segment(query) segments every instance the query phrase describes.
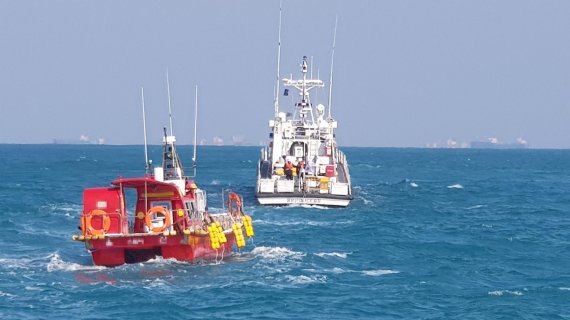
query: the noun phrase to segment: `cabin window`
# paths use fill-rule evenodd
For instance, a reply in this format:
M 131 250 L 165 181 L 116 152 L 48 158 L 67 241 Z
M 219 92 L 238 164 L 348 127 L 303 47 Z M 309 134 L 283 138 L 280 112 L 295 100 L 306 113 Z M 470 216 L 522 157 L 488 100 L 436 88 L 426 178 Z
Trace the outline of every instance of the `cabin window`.
M 197 208 L 195 209 L 199 212 L 203 212 L 206 211 L 206 195 L 205 191 L 200 189 L 196 189 L 195 192 L 195 196 L 196 204 Z
M 197 211 L 196 211 L 193 203 L 189 201 L 185 201 L 185 207 L 189 217 L 190 217 L 191 220 L 200 220 L 201 218 L 199 216 Z
M 151 201 L 151 208 L 153 207 L 157 207 L 157 206 L 166 208 L 170 213 L 171 211 L 171 202 L 169 201 Z

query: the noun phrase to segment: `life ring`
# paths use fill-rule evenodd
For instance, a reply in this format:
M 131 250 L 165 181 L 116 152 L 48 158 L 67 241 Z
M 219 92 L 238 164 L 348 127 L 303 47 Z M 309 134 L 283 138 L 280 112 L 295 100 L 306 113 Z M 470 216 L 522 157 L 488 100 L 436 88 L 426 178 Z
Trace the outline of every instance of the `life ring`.
M 108 213 L 103 210 L 99 209 L 95 209 L 86 215 L 85 220 L 85 227 L 84 232 L 93 235 L 103 235 L 109 231 L 111 225 L 111 221 Z M 97 229 L 92 226 L 92 220 L 94 216 L 101 217 L 102 221 L 102 229 Z
M 238 194 L 237 194 L 233 192 L 229 192 L 228 197 L 228 209 L 231 214 L 235 217 L 239 216 L 241 213 L 242 206 L 241 204 L 241 200 Z M 234 202 L 235 204 L 236 208 L 234 211 L 233 204 Z
M 172 224 L 170 215 L 167 209 L 161 206 L 157 206 L 150 209 L 145 216 L 145 223 L 148 228 L 153 232 L 158 233 L 160 233 L 167 229 Z M 161 227 L 157 227 L 153 226 L 152 219 L 152 218 L 154 214 L 160 214 L 164 216 L 164 219 L 163 224 Z

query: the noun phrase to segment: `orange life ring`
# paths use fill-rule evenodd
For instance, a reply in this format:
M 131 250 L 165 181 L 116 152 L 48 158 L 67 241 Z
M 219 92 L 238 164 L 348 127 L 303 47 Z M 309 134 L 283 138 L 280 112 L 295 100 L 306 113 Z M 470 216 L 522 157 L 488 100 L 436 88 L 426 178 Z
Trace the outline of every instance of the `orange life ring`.
M 167 209 L 161 206 L 157 206 L 150 209 L 145 216 L 145 223 L 148 228 L 153 232 L 160 233 L 167 229 L 172 223 L 170 215 Z M 162 226 L 160 227 L 154 227 L 152 223 L 152 216 L 155 214 L 160 214 L 164 216 L 164 222 Z
M 242 206 L 241 204 L 241 200 L 238 194 L 237 194 L 233 192 L 229 192 L 228 197 L 228 209 L 232 215 L 238 217 L 241 213 Z M 235 203 L 236 206 L 236 210 L 233 209 L 233 207 L 232 203 Z
M 85 220 L 84 233 L 87 233 L 91 235 L 103 235 L 109 231 L 111 225 L 111 221 L 108 213 L 103 210 L 99 209 L 95 209 L 86 215 Z M 102 221 L 102 229 L 97 229 L 92 226 L 92 218 L 95 216 L 101 217 Z

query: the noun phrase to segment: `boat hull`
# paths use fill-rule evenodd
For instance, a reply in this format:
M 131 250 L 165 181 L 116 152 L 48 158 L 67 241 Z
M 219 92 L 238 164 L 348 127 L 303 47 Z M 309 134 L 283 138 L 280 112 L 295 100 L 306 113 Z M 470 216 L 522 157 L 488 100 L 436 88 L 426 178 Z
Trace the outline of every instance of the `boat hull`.
M 347 207 L 352 199 L 352 197 L 350 196 L 318 195 L 310 195 L 278 194 L 271 194 L 257 193 L 256 197 L 260 205 L 294 205 L 298 204 L 305 205 L 315 205 L 331 207 Z
M 213 249 L 208 235 L 174 235 L 152 234 L 112 235 L 107 235 L 102 239 L 85 239 L 85 247 L 91 252 L 94 264 L 102 266 L 113 267 L 128 263 L 141 263 L 155 258 L 159 256 L 165 259 L 175 259 L 179 261 L 191 262 L 215 258 L 231 252 L 235 244 L 235 238 L 232 232 L 225 234 L 227 242 L 223 244 L 217 249 Z

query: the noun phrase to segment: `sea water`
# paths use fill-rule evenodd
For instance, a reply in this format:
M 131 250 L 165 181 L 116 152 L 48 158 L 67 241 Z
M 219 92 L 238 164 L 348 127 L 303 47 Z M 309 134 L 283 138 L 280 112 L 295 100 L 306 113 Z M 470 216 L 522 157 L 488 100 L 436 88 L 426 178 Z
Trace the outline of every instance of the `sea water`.
M 191 264 L 158 258 L 144 263 L 109 268 L 94 266 L 82 242 L 71 241 L 71 236 L 77 234 L 84 187 L 107 186 L 119 176 L 134 177 L 144 173 L 144 149 L 139 146 L 52 145 L 0 145 L 0 319 L 391 319 L 570 319 L 570 150 L 452 150 L 365 148 L 344 148 L 351 170 L 354 198 L 349 207 L 335 209 L 306 206 L 282 207 L 263 207 L 256 204 L 254 194 L 258 147 L 200 147 L 198 151 L 196 183 L 208 193 L 210 210 L 223 209 L 222 194 L 229 189 L 243 195 L 246 212 L 253 217 L 255 236 L 245 249 L 221 259 Z M 192 147 L 180 146 L 183 164 L 191 166 Z M 161 147 L 151 146 L 149 152 L 150 158 L 160 163 Z

